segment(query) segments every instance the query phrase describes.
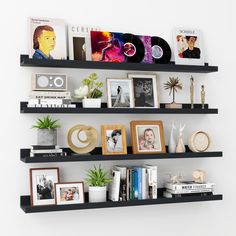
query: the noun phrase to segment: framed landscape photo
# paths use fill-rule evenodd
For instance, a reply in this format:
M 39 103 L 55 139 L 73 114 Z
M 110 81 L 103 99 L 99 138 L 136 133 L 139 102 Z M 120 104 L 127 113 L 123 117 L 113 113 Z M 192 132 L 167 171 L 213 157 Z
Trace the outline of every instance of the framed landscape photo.
M 119 79 L 111 78 L 107 78 L 107 92 L 108 100 L 107 105 L 108 103 L 108 108 L 133 108 L 134 106 L 133 87 L 132 80 L 130 79 L 124 78 Z
M 80 204 L 85 202 L 84 191 L 84 183 L 82 182 L 68 182 L 66 183 L 59 183 L 55 184 L 55 188 L 56 202 L 57 205 L 79 204 Z
M 59 168 L 31 168 L 30 171 L 30 186 L 31 198 L 30 196 L 32 206 L 45 205 L 51 205 L 55 204 L 55 192 L 54 185 L 55 183 L 59 183 Z
M 160 153 L 166 153 L 163 124 L 162 121 L 131 121 L 130 124 L 131 133 L 132 149 L 134 154 L 141 154 L 145 153 L 149 154 Z
M 102 154 L 105 155 L 112 155 L 127 154 L 126 134 L 125 126 L 123 125 L 102 125 L 101 134 L 102 132 Z
M 197 65 L 204 65 L 205 61 L 204 60 L 204 53 L 201 33 L 200 30 L 192 29 L 186 29 L 182 28 L 184 29 L 174 29 L 173 34 L 174 53 L 175 57 L 175 62 L 176 64 Z
M 133 85 L 134 103 L 134 107 L 137 108 L 159 108 L 159 97 L 157 91 L 157 76 L 154 74 L 128 74 L 128 78 L 132 79 L 133 81 Z

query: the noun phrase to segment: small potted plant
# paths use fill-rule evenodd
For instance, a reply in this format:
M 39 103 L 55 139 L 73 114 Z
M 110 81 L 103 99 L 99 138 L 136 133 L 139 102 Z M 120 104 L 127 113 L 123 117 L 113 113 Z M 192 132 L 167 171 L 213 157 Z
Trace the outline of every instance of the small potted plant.
M 40 119 L 41 118 L 38 118 L 36 124 L 31 127 L 33 128 L 37 128 L 37 144 L 40 145 L 57 145 L 57 128 L 61 127 L 60 126 L 58 123 L 58 120 L 54 120 L 49 117 L 51 116 L 47 116 Z
M 113 179 L 109 178 L 108 172 L 101 168 L 100 164 L 98 168 L 95 165 L 94 169 L 92 169 L 88 170 L 87 177 L 85 180 L 89 186 L 89 202 L 105 202 L 107 198 L 107 184 L 111 182 L 112 180 Z
M 80 99 L 82 99 L 82 103 L 84 108 L 100 108 L 101 106 L 101 98 L 103 94 L 101 90 L 99 90 L 103 87 L 103 83 L 98 81 L 97 82 L 98 77 L 96 73 L 91 73 L 87 78 L 83 79 L 82 83 L 84 85 L 74 91 L 75 95 L 74 97 Z

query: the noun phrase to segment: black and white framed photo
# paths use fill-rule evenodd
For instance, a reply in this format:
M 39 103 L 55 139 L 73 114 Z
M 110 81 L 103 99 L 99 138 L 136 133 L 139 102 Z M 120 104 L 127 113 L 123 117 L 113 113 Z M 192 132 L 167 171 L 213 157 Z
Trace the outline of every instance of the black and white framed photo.
M 32 206 L 45 205 L 51 205 L 55 204 L 55 192 L 54 185 L 55 183 L 59 183 L 59 168 L 31 168 L 30 171 L 30 184 L 31 200 L 31 204 Z
M 202 38 L 200 30 L 192 29 L 174 29 L 173 34 L 174 53 L 175 57 L 175 62 L 176 64 L 197 65 L 204 65 L 205 61 L 204 60 L 204 52 L 203 47 Z
M 66 183 L 59 183 L 55 184 L 55 188 L 56 202 L 57 205 L 79 204 L 80 204 L 85 202 L 84 193 L 84 183 L 82 182 L 68 182 Z
M 107 105 L 108 103 L 108 108 L 133 108 L 134 106 L 133 88 L 132 79 L 123 78 L 119 79 L 111 78 L 107 78 L 107 92 L 108 100 Z
M 157 87 L 157 76 L 154 74 L 128 74 L 128 78 L 129 78 L 133 80 L 134 106 L 136 108 L 159 108 L 159 99 Z

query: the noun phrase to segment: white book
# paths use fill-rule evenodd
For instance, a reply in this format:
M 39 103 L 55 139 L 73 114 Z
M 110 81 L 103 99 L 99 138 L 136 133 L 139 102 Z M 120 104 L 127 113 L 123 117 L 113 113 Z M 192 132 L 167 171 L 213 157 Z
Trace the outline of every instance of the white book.
M 209 192 L 213 192 L 214 190 L 214 188 L 207 188 L 203 189 L 199 189 L 195 190 L 197 189 L 187 190 L 176 190 L 166 189 L 166 191 L 172 194 L 181 194 L 196 193 L 200 193 Z
M 59 148 L 60 149 L 52 149 L 48 150 L 50 149 L 38 150 L 33 150 L 32 148 L 31 153 L 37 154 L 46 153 L 62 153 L 63 150 Z
M 108 199 L 112 201 L 119 201 L 120 184 L 120 178 L 121 174 L 120 171 L 114 170 L 112 170 L 112 182 L 109 184 Z
M 157 199 L 157 185 L 158 187 L 157 182 L 157 166 L 149 165 L 144 165 L 145 168 L 147 168 L 148 178 L 148 186 L 149 198 L 152 199 Z
M 148 175 L 147 168 L 143 167 L 142 170 L 142 185 L 141 183 L 142 189 L 142 199 L 148 199 Z
M 215 183 L 196 183 L 192 181 L 187 181 L 183 182 L 174 184 L 170 182 L 168 182 L 165 184 L 165 188 L 175 190 L 189 190 L 196 189 L 196 190 L 200 189 L 213 188 L 215 187 Z

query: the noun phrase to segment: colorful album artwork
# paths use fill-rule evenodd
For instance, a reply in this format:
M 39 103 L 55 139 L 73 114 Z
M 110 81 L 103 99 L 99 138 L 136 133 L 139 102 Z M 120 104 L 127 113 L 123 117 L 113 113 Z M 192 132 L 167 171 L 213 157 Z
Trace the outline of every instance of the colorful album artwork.
M 151 64 L 153 63 L 152 52 L 151 37 L 152 36 L 137 36 L 142 42 L 145 48 L 145 52 L 144 57 L 142 61 L 142 63 Z
M 66 26 L 64 20 L 59 19 L 37 18 L 29 18 L 30 24 L 30 58 L 39 59 L 67 59 L 67 53 L 66 32 Z
M 204 65 L 204 55 L 202 41 L 201 34 L 199 30 L 191 29 L 175 29 L 173 35 L 174 45 L 175 63 L 178 64 L 183 64 L 200 65 Z
M 125 61 L 125 57 L 123 51 L 123 46 L 124 42 L 123 39 L 123 35 L 122 33 L 108 32 L 95 31 L 91 31 L 90 33 L 91 37 L 92 60 L 94 61 L 113 62 L 123 62 Z

